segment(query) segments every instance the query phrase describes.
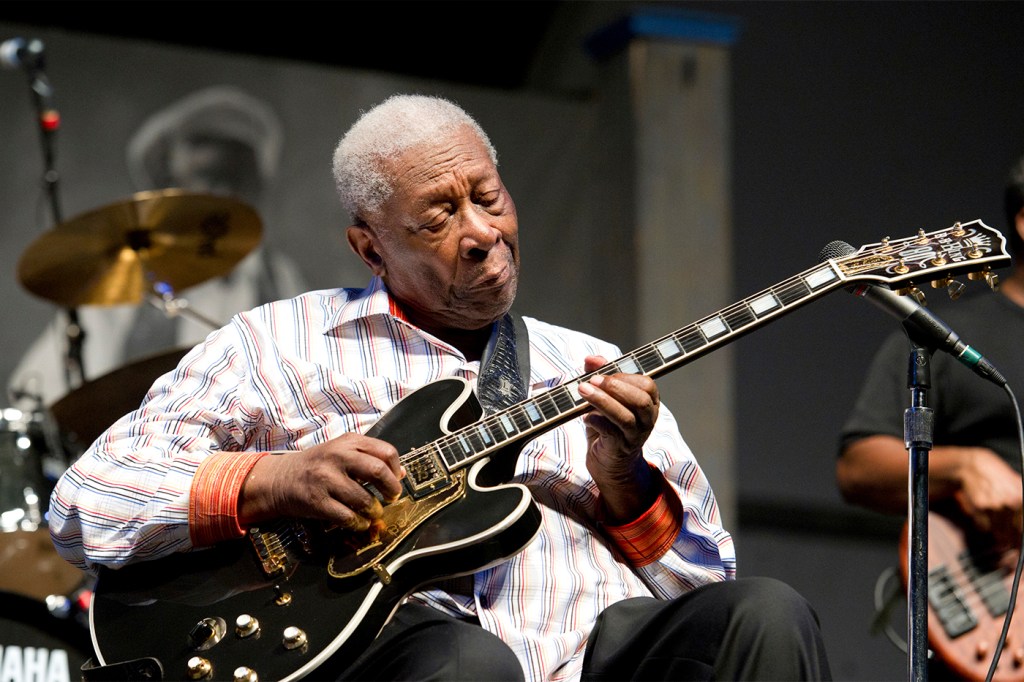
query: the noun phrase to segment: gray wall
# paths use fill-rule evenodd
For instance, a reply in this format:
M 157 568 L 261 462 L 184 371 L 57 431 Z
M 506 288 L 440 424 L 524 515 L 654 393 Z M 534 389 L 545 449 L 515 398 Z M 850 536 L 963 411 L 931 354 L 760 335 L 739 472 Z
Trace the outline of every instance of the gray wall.
M 680 3 L 683 7 L 737 16 L 743 29 L 733 50 L 734 298 L 750 295 L 815 265 L 820 248 L 836 238 L 858 245 L 978 218 L 1002 230 L 1000 191 L 1005 169 L 1024 148 L 1024 46 L 1019 39 L 1024 7 L 1015 3 L 935 3 Z M 589 99 L 599 70 L 581 47 L 585 35 L 633 5 L 622 2 L 570 2 L 559 8 L 527 89 L 509 91 L 99 37 L 0 22 L 0 38 L 27 34 L 45 40 L 49 53 L 48 71 L 64 121 L 57 144 L 64 218 L 125 198 L 130 192 L 122 152 L 129 133 L 151 110 L 197 87 L 230 82 L 265 97 L 280 110 L 287 126 L 283 178 L 263 212 L 268 240 L 298 258 L 314 286 L 354 285 L 366 276 L 342 242 L 343 217 L 332 195 L 328 157 L 338 135 L 363 108 L 396 90 L 427 90 L 455 97 L 478 115 L 500 149 L 504 177 L 519 206 L 525 254 L 521 308 L 540 317 L 597 332 L 618 313 L 589 298 L 586 278 L 614 276 L 614 264 L 597 264 L 589 256 L 620 227 L 607 221 L 603 208 L 616 200 L 628 178 L 587 174 L 587 159 L 606 133 L 594 121 Z M 897 562 L 899 521 L 850 510 L 838 496 L 833 478 L 836 435 L 874 347 L 896 324 L 872 307 L 838 292 L 735 342 L 737 481 L 740 508 L 736 533 L 741 575 L 777 575 L 800 589 L 819 610 L 837 680 L 905 679 L 907 670 L 903 654 L 872 626 L 876 579 Z M 41 154 L 28 92 L 20 72 L 0 73 L 0 293 L 7 324 L 0 325 L 0 380 L 57 308 L 23 291 L 15 277 L 18 256 L 53 223 L 40 184 Z M 898 635 L 906 631 L 897 609 L 893 622 Z M 690 322 L 671 320 L 666 330 Z

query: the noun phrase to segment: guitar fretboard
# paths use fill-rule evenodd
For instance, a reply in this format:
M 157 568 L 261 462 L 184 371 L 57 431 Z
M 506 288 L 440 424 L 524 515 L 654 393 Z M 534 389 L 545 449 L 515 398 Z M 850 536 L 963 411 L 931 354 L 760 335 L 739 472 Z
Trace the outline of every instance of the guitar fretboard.
M 842 280 L 831 263 L 825 263 L 781 283 L 624 355 L 593 372 L 578 377 L 570 382 L 548 390 L 441 438 L 408 454 L 407 469 L 417 470 L 416 460 L 439 457 L 449 471 L 465 466 L 500 447 L 536 436 L 586 411 L 589 403 L 579 394 L 578 386 L 596 374 L 609 375 L 623 373 L 656 376 L 682 365 L 750 331 L 771 319 L 786 313 L 840 284 Z
M 978 220 L 926 234 L 922 231 L 915 237 L 869 245 L 856 249 L 838 241 L 844 248 L 818 265 L 620 357 L 597 370 L 540 393 L 509 408 L 493 414 L 406 454 L 402 459 L 409 471 L 425 478 L 445 475 L 429 464 L 439 460 L 450 473 L 498 449 L 534 437 L 584 412 L 589 407 L 577 388 L 596 374 L 609 375 L 623 373 L 657 376 L 700 357 L 842 285 L 861 279 L 883 284 L 904 281 L 921 282 L 967 269 L 978 270 L 983 262 L 1007 260 L 1004 237 Z

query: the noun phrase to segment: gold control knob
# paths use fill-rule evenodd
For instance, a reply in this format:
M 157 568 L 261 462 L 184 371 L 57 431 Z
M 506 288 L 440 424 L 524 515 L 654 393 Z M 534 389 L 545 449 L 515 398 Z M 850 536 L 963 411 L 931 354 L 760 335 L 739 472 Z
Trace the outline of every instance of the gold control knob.
M 235 631 L 238 636 L 244 638 L 249 637 L 259 632 L 260 626 L 258 620 L 254 617 L 248 614 L 241 614 L 236 618 L 235 627 Z
M 234 682 L 258 682 L 258 674 L 252 669 L 246 666 L 242 666 L 235 669 L 233 676 Z
M 198 680 L 210 677 L 212 673 L 213 669 L 211 662 L 207 659 L 199 656 L 195 656 L 190 658 L 187 664 L 189 679 Z
M 300 648 L 306 645 L 307 641 L 306 633 L 298 627 L 290 626 L 283 631 L 283 646 L 287 649 L 292 650 Z

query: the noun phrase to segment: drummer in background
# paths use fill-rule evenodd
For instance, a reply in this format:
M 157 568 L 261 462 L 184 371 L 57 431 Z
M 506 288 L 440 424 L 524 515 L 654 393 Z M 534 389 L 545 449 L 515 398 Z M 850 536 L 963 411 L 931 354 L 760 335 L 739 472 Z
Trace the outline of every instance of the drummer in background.
M 275 112 L 265 103 L 233 87 L 217 86 L 196 91 L 148 118 L 129 141 L 126 162 L 135 191 L 174 188 L 229 197 L 243 201 L 260 213 L 262 193 L 275 176 L 282 146 L 281 126 Z M 168 316 L 164 310 L 148 303 L 123 305 L 90 305 L 78 307 L 79 321 L 85 333 L 82 356 L 86 382 L 139 359 L 175 349 L 186 349 L 203 340 L 213 329 L 185 314 Z M 229 274 L 174 293 L 204 317 L 226 323 L 233 314 L 272 300 L 294 296 L 308 289 L 295 263 L 264 245 L 249 253 Z M 8 391 L 28 407 L 49 406 L 76 387 L 68 386 L 64 370 L 67 353 L 67 317 L 62 311 L 34 342 L 11 375 Z

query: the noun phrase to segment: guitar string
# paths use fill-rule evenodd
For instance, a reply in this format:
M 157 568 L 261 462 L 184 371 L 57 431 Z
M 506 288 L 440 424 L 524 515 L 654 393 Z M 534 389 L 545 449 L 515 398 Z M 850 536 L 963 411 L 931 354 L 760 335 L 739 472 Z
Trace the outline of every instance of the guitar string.
M 432 457 L 433 451 L 463 452 L 467 455 L 452 464 L 462 464 L 471 456 L 497 446 L 508 438 L 494 438 L 496 431 L 511 438 L 551 421 L 545 406 L 553 407 L 556 418 L 586 402 L 570 393 L 571 388 L 597 374 L 611 374 L 632 363 L 646 373 L 665 364 L 666 360 L 657 347 L 670 339 L 675 343 L 679 353 L 690 353 L 697 348 L 707 346 L 711 341 L 700 329 L 700 325 L 720 319 L 729 331 L 740 329 L 745 325 L 728 324 L 731 319 L 752 320 L 760 319 L 747 301 L 766 295 L 762 292 L 660 339 L 574 380 L 567 385 L 558 386 L 528 400 L 440 438 L 432 443 L 409 452 L 406 458 L 411 462 Z M 787 302 L 788 292 L 800 285 L 797 301 L 813 290 L 805 281 L 810 273 L 820 271 L 820 267 L 792 277 L 768 289 L 775 301 L 783 309 L 793 301 Z M 479 440 L 484 447 L 477 453 L 465 440 Z M 689 350 L 687 340 L 700 339 L 699 346 Z M 510 424 L 518 430 L 514 433 L 509 433 L 506 424 Z M 530 417 L 532 411 L 538 418 Z M 773 314 L 780 308 L 772 308 Z
M 1005 581 L 1012 576 L 1012 571 L 1004 566 L 991 570 L 979 569 L 979 565 L 996 563 L 1014 555 L 1012 551 L 989 551 L 979 554 L 959 555 L 956 559 L 957 575 L 952 575 L 954 586 L 937 594 L 941 604 L 946 605 L 950 598 L 963 604 L 974 612 L 982 609 L 993 617 L 1005 616 L 1005 610 L 1001 613 L 993 613 L 990 604 L 995 598 L 1009 597 L 1009 590 L 1012 586 Z M 1001 601 L 996 603 L 1000 608 L 1005 608 L 1005 603 Z M 973 589 L 964 590 L 965 584 Z
M 536 407 L 542 416 L 546 412 L 540 407 L 541 401 L 548 400 L 554 405 L 558 417 L 563 413 L 559 404 L 569 389 L 564 385 L 550 390 L 525 402 L 497 413 L 479 422 L 462 428 L 408 454 L 408 461 L 413 462 L 430 457 L 435 450 L 457 452 L 457 446 L 475 434 L 485 447 L 478 452 L 485 452 L 504 440 L 494 439 L 495 428 L 500 433 L 511 436 L 520 435 L 531 427 L 545 423 L 544 419 L 532 420 L 529 415 L 530 407 Z M 690 352 L 687 341 L 697 339 L 701 342 L 697 347 L 705 347 L 710 341 L 699 327 L 719 319 L 731 333 L 746 325 L 738 326 L 734 322 L 761 319 L 750 306 L 749 301 L 765 297 L 765 291 L 737 303 L 626 355 L 598 370 L 573 381 L 570 385 L 577 384 L 596 374 L 609 374 L 614 369 L 619 369 L 630 360 L 642 369 L 654 362 L 653 369 L 664 365 L 664 357 L 657 347 L 671 339 L 681 353 Z M 828 266 L 819 266 L 788 279 L 766 290 L 781 309 L 790 304 L 787 300 L 792 292 L 798 297 L 793 300 L 800 300 L 813 290 L 807 283 L 807 276 Z M 516 434 L 508 434 L 507 429 L 502 430 L 503 417 L 507 417 L 518 430 Z M 479 454 L 471 448 L 462 447 L 462 451 L 468 455 L 448 464 L 463 464 L 472 454 Z M 570 396 L 570 409 L 577 407 L 582 401 Z M 525 421 L 526 428 L 518 426 Z M 772 313 L 780 309 L 773 306 Z M 794 291 L 800 284 L 800 292 Z
M 830 266 L 820 265 L 785 280 L 682 329 L 672 333 L 566 385 L 556 387 L 542 394 L 447 435 L 430 444 L 410 451 L 405 459 L 412 463 L 433 457 L 435 451 L 466 454 L 448 465 L 464 464 L 475 454 L 482 454 L 510 439 L 551 421 L 541 404 L 546 401 L 555 408 L 555 418 L 565 414 L 560 405 L 568 396 L 570 404 L 566 411 L 577 408 L 583 401 L 569 394 L 569 388 L 597 374 L 609 374 L 631 364 L 639 367 L 644 374 L 667 363 L 664 356 L 657 348 L 670 340 L 675 343 L 679 353 L 691 353 L 698 348 L 706 347 L 712 341 L 701 330 L 702 326 L 718 320 L 731 333 L 763 318 L 749 304 L 769 294 L 778 306 L 770 309 L 771 315 L 804 298 L 815 289 L 807 283 L 810 276 Z M 902 252 L 907 244 L 934 241 L 935 237 L 964 227 L 959 225 L 933 233 L 886 242 L 835 261 L 846 274 L 878 269 L 879 263 L 866 262 L 867 258 L 885 256 L 887 264 L 894 262 L 893 254 Z M 977 246 L 971 237 L 976 232 L 965 230 L 966 241 Z M 699 344 L 690 350 L 686 347 L 694 340 L 700 340 Z M 516 430 L 514 434 L 502 426 L 511 423 Z M 496 432 L 509 438 L 494 438 Z M 483 448 L 474 446 L 472 441 L 479 441 Z M 531 411 L 538 415 L 536 419 L 531 417 Z

